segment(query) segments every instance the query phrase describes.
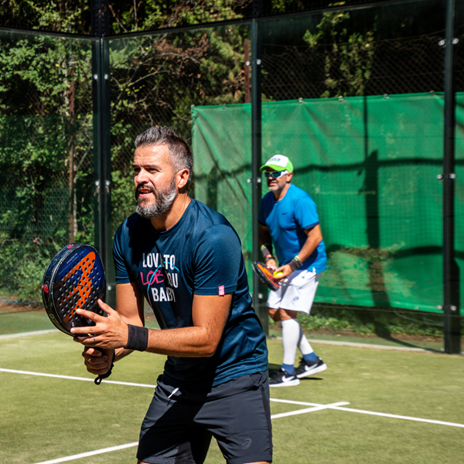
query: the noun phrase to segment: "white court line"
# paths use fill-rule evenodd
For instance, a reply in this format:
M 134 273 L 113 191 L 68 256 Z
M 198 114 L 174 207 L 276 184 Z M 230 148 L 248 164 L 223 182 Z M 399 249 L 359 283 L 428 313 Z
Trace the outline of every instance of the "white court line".
M 321 410 L 326 409 L 334 408 L 340 406 L 350 404 L 347 402 L 337 402 L 339 403 L 335 403 L 324 405 L 320 405 L 309 408 L 291 411 L 289 412 L 272 415 L 271 414 L 271 419 L 274 419 L 307 413 Z M 271 401 L 273 401 L 272 398 Z
M 136 442 L 127 444 L 99 450 L 83 453 L 66 457 L 56 459 L 42 462 L 36 464 L 58 464 L 64 462 L 68 462 L 73 460 L 80 459 L 85 457 L 89 457 L 110 452 L 124 449 L 137 446 L 139 442 Z
M 0 368 L 0 372 L 14 373 L 21 374 L 39 376 L 55 378 L 71 380 L 76 380 L 83 381 L 94 382 L 94 379 L 88 378 L 77 377 L 60 375 L 52 374 L 41 373 L 28 371 L 16 370 Z M 130 386 L 134 386 L 148 388 L 155 388 L 155 385 L 142 384 L 126 382 L 113 381 L 105 379 L 101 382 L 112 384 Z
M 443 425 L 455 427 L 464 428 L 464 424 L 441 421 L 412 417 L 408 416 L 396 415 L 386 413 L 382 413 L 363 410 L 349 408 L 334 406 L 332 409 L 370 415 L 374 415 L 384 417 L 414 421 L 435 424 L 439 425 Z
M 464 428 L 464 424 L 454 423 L 421 418 L 369 411 L 343 407 L 348 402 L 341 402 L 324 405 L 313 403 L 288 400 L 276 399 L 270 398 L 270 402 L 276 402 L 308 406 L 312 407 L 285 413 L 277 414 L 270 417 L 273 419 L 312 412 L 325 409 L 333 409 L 343 411 L 363 414 L 398 419 L 441 425 Z M 138 443 L 132 443 L 102 450 L 61 458 L 36 464 L 56 464 L 98 454 L 101 454 L 134 446 L 137 446 Z M 93 379 L 58 375 L 0 368 L 0 372 L 23 374 L 81 381 L 89 381 L 93 382 Z M 106 383 L 129 386 L 135 386 L 149 388 L 156 388 L 155 385 L 142 384 L 105 380 Z
M 273 399 L 271 397 L 270 402 L 280 402 L 290 404 L 295 404 L 299 405 L 310 406 L 316 410 L 325 409 L 333 409 L 369 415 L 373 415 L 398 419 L 414 421 L 442 425 L 464 428 L 464 424 L 454 423 L 449 422 L 418 418 L 409 416 L 395 415 L 391 414 L 341 407 L 342 406 L 324 405 L 314 403 L 293 401 L 289 400 Z M 93 382 L 93 379 L 59 375 L 33 372 L 0 368 L 0 372 L 14 373 L 21 374 L 40 376 L 56 378 L 72 380 L 87 381 Z M 156 388 L 155 385 L 113 381 L 104 379 L 104 382 L 111 384 L 149 388 Z
M 280 402 L 290 404 L 294 404 L 307 406 L 311 406 L 308 412 L 315 410 L 328 409 L 334 409 L 362 414 L 393 418 L 420 422 L 464 428 L 464 424 L 454 423 L 449 422 L 418 418 L 409 416 L 396 415 L 385 413 L 376 412 L 356 409 L 341 407 L 341 405 L 323 405 L 315 403 L 293 401 L 289 400 L 273 399 L 271 397 L 270 402 Z M 59 375 L 33 372 L 0 368 L 0 372 L 14 373 L 21 374 L 40 376 L 56 378 L 73 380 L 88 381 L 93 382 L 93 379 Z M 104 382 L 111 384 L 149 388 L 156 388 L 155 385 L 133 383 L 113 381 L 104 379 Z M 289 413 L 288 415 L 293 415 Z M 297 411 L 292 412 L 296 413 Z
M 120 450 L 128 448 L 137 446 L 139 442 L 135 442 L 129 444 L 88 452 L 56 459 L 42 462 L 35 464 L 58 464 L 63 462 L 67 462 L 78 459 Z M 340 402 L 331 404 L 323 405 L 319 405 L 315 407 L 298 410 L 285 413 L 272 415 L 270 419 L 275 419 L 288 416 L 307 413 L 348 404 L 350 404 L 346 402 Z M 280 402 L 285 402 L 285 400 L 280 400 Z

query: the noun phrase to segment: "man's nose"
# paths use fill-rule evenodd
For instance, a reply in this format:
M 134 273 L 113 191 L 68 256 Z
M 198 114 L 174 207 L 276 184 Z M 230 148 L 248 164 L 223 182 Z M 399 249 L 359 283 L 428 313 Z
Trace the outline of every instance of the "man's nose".
M 147 172 L 143 169 L 141 169 L 136 175 L 134 178 L 134 182 L 136 186 L 147 182 Z

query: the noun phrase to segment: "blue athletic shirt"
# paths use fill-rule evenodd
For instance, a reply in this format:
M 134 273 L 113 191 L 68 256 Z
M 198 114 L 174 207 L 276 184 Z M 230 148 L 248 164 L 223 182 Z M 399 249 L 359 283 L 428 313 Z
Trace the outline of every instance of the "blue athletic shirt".
M 152 225 L 150 220 L 135 214 L 126 219 L 116 232 L 113 247 L 117 285 L 136 281 L 152 308 L 161 329 L 192 327 L 192 303 L 194 295 L 220 295 L 233 293 L 232 305 L 221 340 L 214 356 L 198 358 L 168 356 L 165 366 L 165 374 L 178 386 L 203 387 L 214 386 L 244 375 L 268 370 L 267 350 L 265 335 L 259 320 L 251 305 L 251 299 L 240 241 L 235 231 L 225 217 L 198 201 L 192 200 L 180 220 L 170 230 L 158 232 Z
M 263 197 L 260 207 L 258 218 L 259 223 L 265 226 L 269 229 L 280 266 L 287 264 L 299 253 L 307 238 L 305 231 L 319 224 L 319 219 L 315 202 L 305 191 L 291 184 L 284 197 L 277 202 L 272 191 L 268 193 Z M 306 259 L 298 270 L 316 270 L 317 274 L 327 269 L 327 258 L 325 245 L 322 240 L 315 251 Z

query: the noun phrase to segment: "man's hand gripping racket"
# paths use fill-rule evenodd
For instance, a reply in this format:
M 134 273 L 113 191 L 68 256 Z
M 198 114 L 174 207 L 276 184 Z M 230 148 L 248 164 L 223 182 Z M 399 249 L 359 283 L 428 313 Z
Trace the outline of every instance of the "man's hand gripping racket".
M 265 264 L 257 261 L 258 262 L 253 262 L 252 266 L 253 270 L 257 275 L 260 279 L 270 290 L 275 291 L 280 287 L 279 282 L 275 278 L 274 274 L 271 270 L 267 268 Z
M 103 316 L 107 314 L 99 307 L 97 299 L 103 300 L 106 293 L 106 280 L 103 265 L 96 249 L 90 245 L 77 243 L 68 245 L 59 251 L 50 263 L 44 275 L 42 287 L 42 297 L 45 309 L 52 323 L 62 332 L 73 337 L 77 336 L 71 332 L 71 328 L 95 326 L 95 321 L 80 315 L 75 311 L 82 309 Z M 113 364 L 108 372 L 98 376 L 95 380 L 95 384 L 99 385 L 102 380 L 110 376 Z M 95 346 L 94 349 L 103 352 L 103 350 Z

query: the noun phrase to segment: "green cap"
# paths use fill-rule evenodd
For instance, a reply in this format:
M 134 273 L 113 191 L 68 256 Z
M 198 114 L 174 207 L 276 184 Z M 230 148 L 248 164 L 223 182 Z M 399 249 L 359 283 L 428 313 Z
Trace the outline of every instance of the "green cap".
M 293 172 L 293 166 L 290 160 L 285 155 L 277 154 L 272 157 L 262 166 L 261 165 L 260 171 L 263 171 L 269 168 L 277 171 L 281 171 L 286 170 L 289 172 Z

